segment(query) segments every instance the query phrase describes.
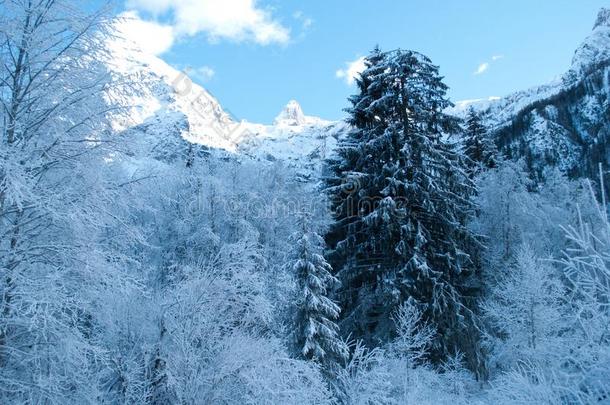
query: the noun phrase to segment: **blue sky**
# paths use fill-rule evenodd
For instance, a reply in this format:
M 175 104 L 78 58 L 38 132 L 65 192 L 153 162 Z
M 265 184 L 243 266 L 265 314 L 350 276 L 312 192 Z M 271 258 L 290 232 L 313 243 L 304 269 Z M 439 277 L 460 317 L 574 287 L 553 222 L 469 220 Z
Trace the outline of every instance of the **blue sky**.
M 547 82 L 568 69 L 574 50 L 591 30 L 598 10 L 610 2 L 593 0 L 497 0 L 427 0 L 308 0 L 126 0 L 121 10 L 136 10 L 143 19 L 165 29 L 156 37 L 150 34 L 147 39 L 164 60 L 177 67 L 191 67 L 194 78 L 220 100 L 221 104 L 238 118 L 269 124 L 289 99 L 299 100 L 306 114 L 331 119 L 343 118 L 347 97 L 356 90 L 346 79 L 347 63 L 366 55 L 377 43 L 384 49 L 403 48 L 417 50 L 429 56 L 436 63 L 450 88 L 449 96 L 455 101 L 505 95 L 511 92 Z

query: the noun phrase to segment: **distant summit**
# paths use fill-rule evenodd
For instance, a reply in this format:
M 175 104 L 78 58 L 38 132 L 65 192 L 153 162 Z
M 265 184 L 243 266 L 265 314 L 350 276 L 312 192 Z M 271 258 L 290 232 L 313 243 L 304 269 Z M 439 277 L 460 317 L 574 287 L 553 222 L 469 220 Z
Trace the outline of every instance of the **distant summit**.
M 274 122 L 275 125 L 284 125 L 295 126 L 306 125 L 311 119 L 305 116 L 299 103 L 295 100 L 288 101 L 288 103 L 275 119 Z
M 610 9 L 602 8 L 599 12 L 594 25 L 593 31 L 582 43 L 575 52 L 572 64 L 572 70 L 578 73 L 585 73 L 598 67 L 610 59 Z
M 595 29 L 600 26 L 610 26 L 610 9 L 606 8 L 602 8 L 599 12 L 594 26 L 593 29 Z

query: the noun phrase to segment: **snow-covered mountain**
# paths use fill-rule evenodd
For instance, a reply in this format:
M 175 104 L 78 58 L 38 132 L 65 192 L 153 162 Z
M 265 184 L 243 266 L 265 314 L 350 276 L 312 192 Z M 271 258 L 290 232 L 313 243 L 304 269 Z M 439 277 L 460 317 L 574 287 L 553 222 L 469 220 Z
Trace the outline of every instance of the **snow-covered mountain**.
M 164 138 L 162 142 L 184 139 L 189 143 L 238 153 L 242 156 L 266 162 L 282 161 L 286 165 L 294 168 L 302 177 L 307 178 L 320 168 L 320 162 L 335 150 L 337 139 L 348 129 L 344 122 L 333 122 L 306 115 L 297 101 L 291 100 L 281 111 L 271 125 L 244 122 L 233 118 L 210 93 L 189 78 L 188 73 L 180 72 L 157 57 L 147 53 L 124 38 L 114 38 L 108 47 L 112 57 L 108 64 L 114 73 L 134 83 L 134 92 L 121 102 L 129 107 L 129 119 L 121 118 L 114 122 L 118 129 L 135 130 Z M 610 109 L 610 9 L 601 9 L 591 33 L 576 50 L 570 70 L 553 82 L 515 93 L 502 98 L 491 98 L 460 103 L 449 112 L 462 117 L 470 105 L 480 111 L 501 149 L 514 158 L 524 158 L 533 170 L 541 173 L 547 166 L 556 166 L 571 175 L 594 176 L 598 162 L 608 162 L 608 152 Z
M 291 100 L 277 116 L 274 121 L 274 125 L 279 126 L 302 126 L 311 124 L 314 125 L 322 121 L 319 118 L 306 116 L 305 115 L 299 103 L 295 100 Z
M 117 35 L 108 41 L 109 59 L 106 64 L 120 82 L 128 82 L 132 89 L 128 92 L 129 96 L 121 96 L 120 104 L 127 107 L 128 113 L 115 117 L 112 122 L 116 130 L 138 132 L 157 137 L 160 143 L 176 143 L 183 139 L 190 143 L 231 152 L 239 151 L 243 155 L 263 161 L 285 160 L 290 165 L 302 166 L 308 173 L 334 148 L 337 134 L 345 128 L 344 123 L 327 121 L 316 117 L 306 116 L 298 102 L 292 99 L 282 110 L 271 125 L 260 124 L 237 120 L 224 110 L 220 103 L 205 89 L 192 81 L 188 75 L 188 70 L 182 72 L 172 67 L 158 57 L 148 53 L 126 37 L 131 24 L 138 22 L 137 16 L 127 15 L 118 22 L 116 27 Z
M 481 112 L 488 126 L 492 131 L 500 147 L 510 156 L 517 158 L 524 157 L 530 168 L 540 173 L 548 166 L 557 166 L 566 173 L 577 176 L 595 176 L 598 162 L 608 163 L 610 127 L 610 9 L 602 9 L 599 13 L 591 33 L 576 50 L 570 70 L 553 82 L 523 91 L 519 91 L 500 99 L 471 103 L 473 107 Z M 464 108 L 454 108 L 455 115 L 462 115 Z
M 127 82 L 130 87 L 129 96 L 122 96 L 121 105 L 128 107 L 128 113 L 117 117 L 113 122 L 115 129 L 120 130 L 136 127 L 149 133 L 166 134 L 177 133 L 189 142 L 230 150 L 235 150 L 237 133 L 241 130 L 241 123 L 233 119 L 210 93 L 193 82 L 186 73 L 178 71 L 159 58 L 142 50 L 137 44 L 125 38 L 124 33 L 134 17 L 127 16 L 117 22 L 117 35 L 108 42 L 109 59 L 107 63 L 110 69 L 120 82 Z
M 295 170 L 298 177 L 306 180 L 310 178 L 321 169 L 321 164 L 335 149 L 339 138 L 348 128 L 347 124 L 341 121 L 334 122 L 304 115 L 299 103 L 292 99 L 276 118 L 273 125 L 247 124 L 249 136 L 243 138 L 238 147 L 238 151 L 245 155 L 258 160 L 272 162 L 279 160 L 289 167 Z

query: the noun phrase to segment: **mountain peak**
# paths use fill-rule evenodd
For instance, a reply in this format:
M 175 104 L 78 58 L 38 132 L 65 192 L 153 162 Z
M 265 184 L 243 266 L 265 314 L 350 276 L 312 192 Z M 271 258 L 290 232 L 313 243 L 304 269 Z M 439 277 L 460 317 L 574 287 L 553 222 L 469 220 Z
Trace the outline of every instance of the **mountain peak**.
M 576 72 L 584 73 L 596 68 L 602 64 L 606 64 L 610 59 L 610 9 L 606 8 L 602 8 L 599 12 L 595 23 L 593 31 L 583 42 L 576 51 L 572 63 L 572 70 Z
M 300 105 L 296 100 L 290 100 L 288 103 L 280 113 L 275 119 L 274 124 L 281 124 L 295 126 L 302 125 L 307 123 L 307 118 L 304 114 Z
M 109 56 L 105 62 L 111 72 L 118 77 L 120 82 L 132 83 L 133 89 L 125 94 L 110 95 L 117 98 L 126 109 L 125 114 L 113 118 L 112 126 L 117 130 L 125 130 L 145 124 L 151 133 L 167 134 L 175 130 L 181 137 L 190 142 L 220 149 L 235 150 L 239 137 L 240 123 L 233 119 L 213 96 L 202 87 L 192 82 L 186 72 L 179 71 L 155 55 L 155 49 L 143 47 L 141 43 L 131 39 L 137 31 L 142 29 L 143 22 L 135 13 L 125 13 L 116 20 L 114 25 L 115 35 L 105 40 Z
M 597 27 L 604 26 L 610 26 L 610 9 L 606 8 L 601 8 L 599 12 L 593 29 L 596 29 Z

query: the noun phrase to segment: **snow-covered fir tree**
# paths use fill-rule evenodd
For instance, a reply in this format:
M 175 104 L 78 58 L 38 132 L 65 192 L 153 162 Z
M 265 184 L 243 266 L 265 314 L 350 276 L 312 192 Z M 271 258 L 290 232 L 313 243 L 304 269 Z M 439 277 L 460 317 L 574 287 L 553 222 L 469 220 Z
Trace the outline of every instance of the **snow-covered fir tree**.
M 341 340 L 336 322 L 340 314 L 340 307 L 330 299 L 330 295 L 339 285 L 338 279 L 332 275 L 332 268 L 323 256 L 324 239 L 313 230 L 307 213 L 302 213 L 299 219 L 299 229 L 292 237 L 294 245 L 291 264 L 292 270 L 297 280 L 297 292 L 298 296 L 295 337 L 297 347 L 302 357 L 319 362 L 326 365 L 345 361 L 349 354 L 346 344 Z
M 471 171 L 475 171 L 481 168 L 492 168 L 496 166 L 497 153 L 496 146 L 490 138 L 479 113 L 471 107 L 469 109 L 465 124 L 466 125 L 463 142 L 464 153 L 469 159 L 468 164 Z
M 385 53 L 376 48 L 366 60 L 366 69 L 357 80 L 359 93 L 350 98 L 349 122 L 354 128 L 338 147 L 338 158 L 330 162 L 331 175 L 328 181 L 335 221 L 326 237 L 331 249 L 329 257 L 342 283 L 339 294 L 344 314 L 342 324 L 346 332 L 373 344 L 388 341 L 395 333 L 391 313 L 410 297 L 424 307 L 424 317 L 438 332 L 431 351 L 433 358 L 440 360 L 459 349 L 470 354 L 471 359 L 478 359 L 474 309 L 478 284 L 471 257 L 478 244 L 477 239 L 464 225 L 474 209 L 468 198 L 474 191 L 460 156 L 442 137 L 444 132 L 455 129 L 455 122 L 442 111 L 451 104 L 446 97 L 447 86 L 443 82 L 436 66 L 425 56 L 416 52 L 400 50 Z

